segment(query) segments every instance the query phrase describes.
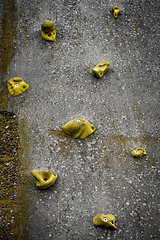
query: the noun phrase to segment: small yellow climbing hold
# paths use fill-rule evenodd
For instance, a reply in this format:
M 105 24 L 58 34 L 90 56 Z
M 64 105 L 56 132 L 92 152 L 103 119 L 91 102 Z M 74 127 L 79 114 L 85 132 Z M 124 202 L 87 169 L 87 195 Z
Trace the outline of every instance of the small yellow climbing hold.
M 41 25 L 41 34 L 44 39 L 48 41 L 54 41 L 56 37 L 56 33 L 54 23 L 52 21 L 48 20 L 44 21 Z
M 147 155 L 146 151 L 145 150 L 141 148 L 137 148 L 137 149 L 132 151 L 131 154 L 133 157 L 142 157 L 143 155 Z
M 84 119 L 82 119 L 78 118 L 80 119 L 75 119 L 70 121 L 63 126 L 61 127 L 63 131 L 72 136 L 72 137 L 79 138 L 83 139 L 92 134 L 96 129 L 93 125 L 86 120 Z
M 112 214 L 106 214 L 108 215 L 101 214 L 97 214 L 93 219 L 93 224 L 96 226 L 103 226 L 107 228 L 112 228 L 116 229 L 115 224 L 116 219 L 115 218 Z
M 102 78 L 105 73 L 109 70 L 109 62 L 104 60 L 102 61 L 92 69 L 92 74 L 97 78 Z
M 21 94 L 25 92 L 29 87 L 29 85 L 25 83 L 23 79 L 18 77 L 16 77 L 11 79 L 7 82 L 7 84 L 9 93 L 14 96 L 20 95 Z
M 120 11 L 119 7 L 115 6 L 112 7 L 113 10 L 114 18 L 117 18 Z
M 58 176 L 57 175 L 52 173 L 51 171 L 47 170 L 40 171 L 38 170 L 33 170 L 32 169 L 31 174 L 35 177 L 34 182 L 35 183 L 37 188 L 42 189 L 46 189 L 50 187 L 50 186 L 54 184 Z

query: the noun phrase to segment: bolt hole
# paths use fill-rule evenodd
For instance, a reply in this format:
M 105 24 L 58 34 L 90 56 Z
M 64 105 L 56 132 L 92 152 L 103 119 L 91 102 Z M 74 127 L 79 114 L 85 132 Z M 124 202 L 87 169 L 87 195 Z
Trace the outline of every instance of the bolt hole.
M 91 126 L 91 129 L 94 130 L 94 126 Z
M 51 37 L 51 34 L 48 34 L 48 37 Z
M 48 180 L 49 179 L 45 178 L 44 181 L 47 182 Z
M 109 220 L 107 218 L 103 218 L 103 221 L 106 222 Z

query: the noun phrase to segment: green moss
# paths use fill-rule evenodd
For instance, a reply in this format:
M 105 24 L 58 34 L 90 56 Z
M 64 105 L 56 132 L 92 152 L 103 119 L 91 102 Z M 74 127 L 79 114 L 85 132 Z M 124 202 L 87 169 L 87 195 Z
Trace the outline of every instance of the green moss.
M 2 156 L 2 161 L 4 162 L 8 162 L 14 159 L 12 158 L 14 157 L 7 156 L 9 155 L 6 155 Z
M 113 32 L 114 31 L 110 30 L 111 36 L 113 36 Z
M 137 35 L 137 39 L 139 39 L 139 34 L 137 26 L 135 26 L 136 33 Z
M 3 109 L 7 110 L 8 104 L 7 98 L 8 96 L 8 92 L 6 83 L 7 81 L 9 67 L 11 60 L 15 53 L 16 38 L 16 34 L 17 32 L 15 26 L 15 5 L 14 1 L 10 0 L 5 0 L 3 4 L 3 16 L 1 24 L 2 28 L 2 34 L 0 38 L 0 44 L 2 48 L 0 52 L 0 61 L 1 59 L 0 73 L 2 77 L 2 82 L 0 90 L 0 108 Z
M 79 32 L 78 29 L 79 28 L 75 28 L 75 29 L 77 33 L 77 37 Z
M 18 130 L 19 128 L 16 116 L 8 112 L 0 111 L 0 126 L 1 124 L 0 133 L 0 176 L 1 180 L 0 197 L 1 224 L 0 226 L 1 239 L 20 239 L 23 233 L 23 239 L 28 239 L 28 234 L 25 229 L 25 225 L 27 224 L 28 218 L 32 210 L 30 206 L 31 202 L 28 189 L 29 189 L 28 182 L 25 174 L 26 168 L 26 161 L 24 164 L 24 159 L 21 159 L 21 152 L 19 134 Z

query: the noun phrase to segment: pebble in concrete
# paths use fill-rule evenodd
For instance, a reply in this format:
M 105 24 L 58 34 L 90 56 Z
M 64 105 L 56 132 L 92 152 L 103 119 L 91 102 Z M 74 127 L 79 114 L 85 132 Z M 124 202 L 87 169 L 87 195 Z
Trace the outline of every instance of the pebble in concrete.
M 84 119 L 75 119 L 73 120 L 72 120 L 67 123 L 63 126 L 61 127 L 63 131 L 72 136 L 72 137 L 84 139 L 85 138 L 92 134 L 96 129 L 93 125 L 86 120 Z
M 93 224 L 96 226 L 103 226 L 107 228 L 112 228 L 116 229 L 115 224 L 116 219 L 115 218 L 112 214 L 106 214 L 108 215 L 101 214 L 97 214 L 93 219 Z
M 117 18 L 120 11 L 119 7 L 115 6 L 112 7 L 114 13 L 112 14 L 114 14 L 114 18 Z
M 44 21 L 41 25 L 41 34 L 44 39 L 48 41 L 54 41 L 56 37 L 56 33 L 54 23 L 52 21 L 48 20 Z
M 34 181 L 36 185 L 37 188 L 42 189 L 46 189 L 50 187 L 50 186 L 54 184 L 57 179 L 58 176 L 57 175 L 52 173 L 51 171 L 47 170 L 40 171 L 38 170 L 32 170 L 31 173 L 34 177 L 35 178 Z
M 92 69 L 92 74 L 97 78 L 102 78 L 105 73 L 109 70 L 109 62 L 104 60 L 102 61 Z
M 16 77 L 11 79 L 10 79 L 7 84 L 9 93 L 14 96 L 20 95 L 21 94 L 25 92 L 29 87 L 29 85 L 25 83 L 23 79 L 18 77 Z
M 141 148 L 137 148 L 137 149 L 132 151 L 131 153 L 133 157 L 142 157 L 143 155 L 147 155 L 146 151 L 145 150 Z

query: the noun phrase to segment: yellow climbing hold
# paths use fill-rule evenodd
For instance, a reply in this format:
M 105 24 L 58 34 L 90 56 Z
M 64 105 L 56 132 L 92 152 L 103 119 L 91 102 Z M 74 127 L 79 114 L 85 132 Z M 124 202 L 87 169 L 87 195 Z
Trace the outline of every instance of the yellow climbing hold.
M 52 173 L 51 171 L 47 170 L 40 171 L 38 170 L 32 170 L 31 173 L 34 176 L 35 180 L 34 178 L 34 183 L 35 183 L 37 188 L 42 189 L 46 189 L 50 187 L 50 186 L 54 184 L 58 176 L 57 175 Z
M 132 151 L 131 154 L 133 157 L 142 157 L 143 155 L 147 155 L 146 151 L 145 150 L 141 148 L 137 148 L 137 149 Z
M 44 39 L 48 41 L 54 41 L 56 37 L 56 33 L 54 23 L 52 21 L 48 20 L 44 21 L 41 25 L 41 34 Z
M 78 118 L 80 119 L 75 119 L 70 121 L 63 126 L 61 127 L 63 131 L 72 136 L 72 137 L 79 138 L 83 139 L 92 134 L 96 129 L 93 125 L 86 120 L 84 119 L 82 119 Z
M 112 7 L 114 14 L 114 18 L 117 18 L 120 11 L 119 7 L 115 6 Z
M 112 214 L 106 214 L 108 215 L 101 214 L 97 214 L 93 219 L 93 224 L 96 226 L 103 226 L 107 228 L 112 228 L 116 229 L 115 224 L 116 219 L 115 218 Z
M 109 62 L 104 60 L 102 61 L 92 69 L 92 74 L 97 78 L 102 78 L 105 73 L 109 70 Z
M 25 83 L 23 79 L 18 77 L 16 77 L 11 79 L 7 82 L 7 84 L 9 93 L 14 96 L 20 95 L 21 94 L 25 92 L 29 87 L 29 85 Z

